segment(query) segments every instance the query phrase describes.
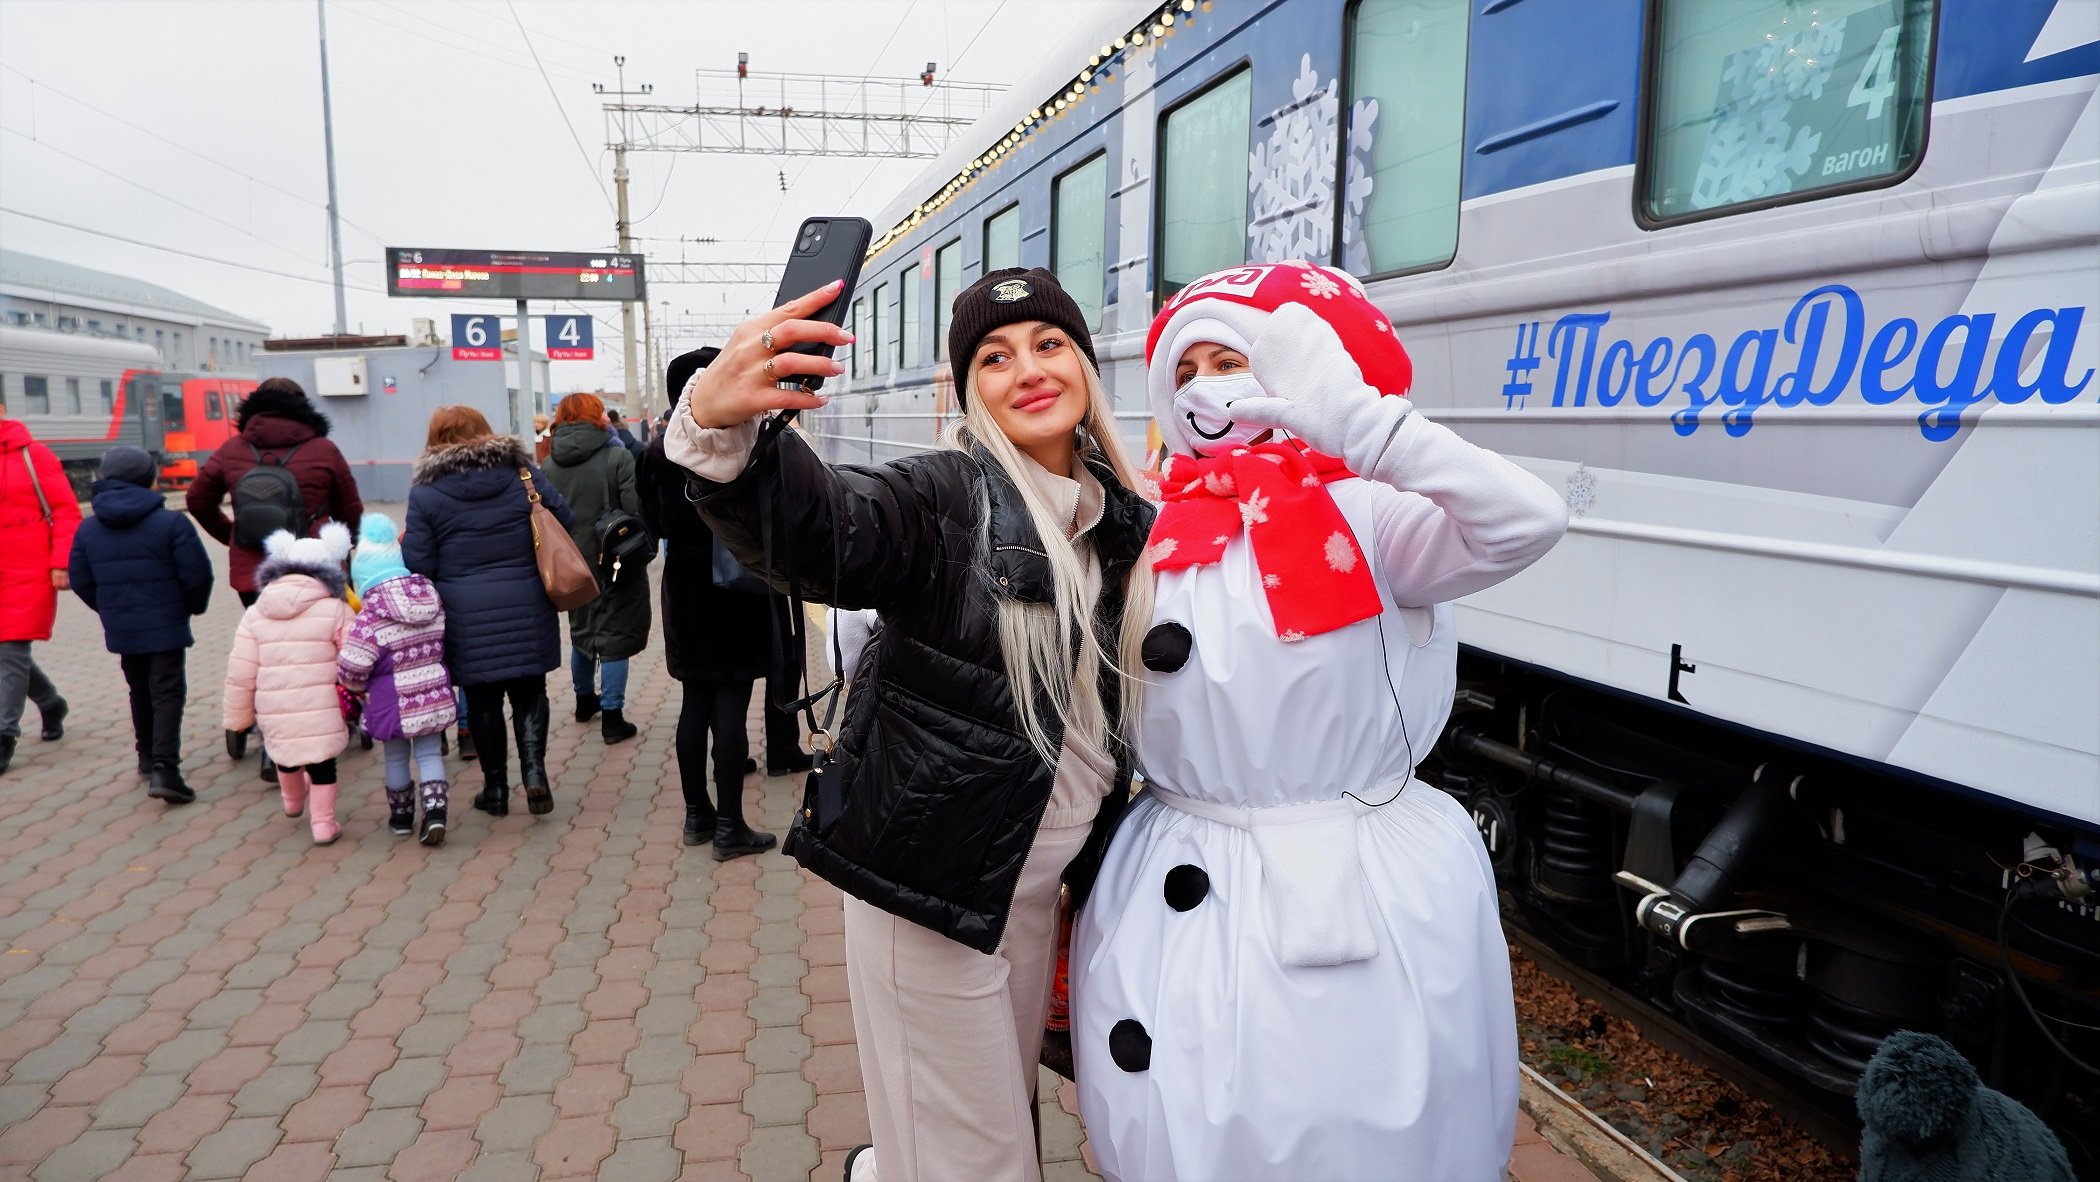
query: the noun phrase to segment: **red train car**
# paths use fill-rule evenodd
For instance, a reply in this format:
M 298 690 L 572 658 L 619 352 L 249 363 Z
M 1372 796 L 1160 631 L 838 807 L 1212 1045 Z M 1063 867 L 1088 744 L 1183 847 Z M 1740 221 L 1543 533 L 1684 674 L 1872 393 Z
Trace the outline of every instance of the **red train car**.
M 193 482 L 203 461 L 232 436 L 239 406 L 258 384 L 255 379 L 193 374 L 165 374 L 160 376 L 160 403 L 164 423 L 163 484 L 180 489 Z

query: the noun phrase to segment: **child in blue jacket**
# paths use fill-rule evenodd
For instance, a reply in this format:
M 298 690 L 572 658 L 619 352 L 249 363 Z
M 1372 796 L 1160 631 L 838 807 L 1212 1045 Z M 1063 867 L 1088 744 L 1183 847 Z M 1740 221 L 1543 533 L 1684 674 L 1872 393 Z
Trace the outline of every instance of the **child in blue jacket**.
M 179 775 L 180 731 L 186 691 L 185 651 L 194 641 L 188 617 L 204 613 L 214 580 L 210 561 L 189 518 L 168 510 L 154 487 L 158 475 L 154 459 L 142 449 L 120 445 L 103 454 L 100 477 L 91 487 L 93 514 L 77 531 L 69 561 L 70 588 L 100 617 L 108 650 L 118 655 L 129 689 L 139 772 L 149 778 L 149 795 L 172 804 L 190 803 L 196 796 Z

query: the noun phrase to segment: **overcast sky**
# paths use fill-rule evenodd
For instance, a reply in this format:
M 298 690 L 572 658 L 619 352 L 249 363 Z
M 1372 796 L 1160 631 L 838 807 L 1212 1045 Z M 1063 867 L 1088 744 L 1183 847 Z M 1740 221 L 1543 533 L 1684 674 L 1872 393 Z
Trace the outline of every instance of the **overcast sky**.
M 327 29 L 350 330 L 405 332 L 411 318 L 470 310 L 459 301 L 388 299 L 381 260 L 385 245 L 592 250 L 612 245 L 611 158 L 593 81 L 614 88 L 613 54 L 625 54 L 627 85 L 653 84 L 652 102 L 695 102 L 697 68 L 732 69 L 739 49 L 750 53 L 755 76 L 772 70 L 907 78 L 934 60 L 945 78 L 1001 83 L 1035 65 L 1030 55 L 1102 10 L 1099 0 L 525 0 L 388 0 L 327 0 Z M 316 0 L 0 0 L 0 210 L 0 246 L 148 280 L 268 324 L 277 336 L 316 336 L 332 330 Z M 672 260 L 782 260 L 794 225 L 813 213 L 875 215 L 926 166 L 925 160 L 797 159 L 708 154 L 631 153 L 630 203 L 640 250 Z M 770 301 L 770 288 L 651 285 L 650 302 L 685 323 L 671 343 L 697 345 L 697 324 Z M 619 387 L 618 304 L 596 309 L 598 361 L 554 363 L 554 388 Z M 719 245 L 680 244 L 679 237 L 718 237 Z

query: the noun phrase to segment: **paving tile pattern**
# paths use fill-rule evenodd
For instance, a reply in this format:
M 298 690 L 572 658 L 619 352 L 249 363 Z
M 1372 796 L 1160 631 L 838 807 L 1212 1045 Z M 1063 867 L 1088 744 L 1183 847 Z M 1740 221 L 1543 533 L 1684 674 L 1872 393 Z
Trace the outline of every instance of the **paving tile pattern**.
M 0 779 L 0 1179 L 79 1180 L 561 1179 L 831 1179 L 868 1127 L 846 993 L 840 895 L 777 852 L 723 863 L 680 843 L 681 806 L 673 746 L 679 691 L 654 647 L 634 660 L 627 713 L 641 737 L 607 748 L 593 725 L 574 724 L 565 673 L 549 676 L 555 717 L 547 760 L 558 802 L 552 816 L 489 818 L 466 805 L 480 775 L 453 755 L 454 799 L 447 845 L 433 851 L 387 833 L 380 754 L 350 750 L 342 762 L 341 841 L 316 848 L 247 760 L 226 757 L 218 724 L 224 660 L 239 612 L 214 545 L 222 582 L 190 653 L 183 770 L 200 800 L 177 809 L 150 800 L 136 775 L 123 681 L 90 612 L 65 595 L 56 636 L 35 654 L 73 706 L 62 743 L 37 742 L 34 707 L 13 770 Z M 1046 1179 L 1091 1178 L 1071 1085 L 1045 1073 L 1041 1091 Z M 800 787 L 795 780 L 752 777 L 746 788 L 753 823 L 784 834 Z

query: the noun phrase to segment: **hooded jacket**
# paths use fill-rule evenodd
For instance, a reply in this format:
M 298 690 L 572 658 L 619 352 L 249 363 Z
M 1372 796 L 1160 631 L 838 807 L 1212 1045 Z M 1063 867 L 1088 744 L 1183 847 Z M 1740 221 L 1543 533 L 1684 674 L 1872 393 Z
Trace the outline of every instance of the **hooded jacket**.
M 224 728 L 233 732 L 259 725 L 266 753 L 281 767 L 305 766 L 334 758 L 346 748 L 348 731 L 336 689 L 337 656 L 354 615 L 344 597 L 346 582 L 338 560 L 314 562 L 271 556 L 257 568 L 258 599 L 242 616 L 229 657 L 223 713 Z
M 259 462 L 258 453 L 272 463 L 284 462 L 299 483 L 311 535 L 317 535 L 320 526 L 333 519 L 354 530 L 364 511 L 357 487 L 345 458 L 328 436 L 331 423 L 304 398 L 285 393 L 257 390 L 243 402 L 236 419 L 238 432 L 205 461 L 186 495 L 186 508 L 208 535 L 229 547 L 229 582 L 239 593 L 256 590 L 255 573 L 263 558 L 261 551 L 232 545 L 233 520 L 226 505 L 235 484 Z
M 433 584 L 422 575 L 409 574 L 381 580 L 365 589 L 361 607 L 344 640 L 337 664 L 337 680 L 349 690 L 367 694 L 363 722 L 366 733 L 375 740 L 388 741 L 440 733 L 456 721 L 453 685 L 444 664 L 445 618 L 442 603 Z
M 860 658 L 831 773 L 841 778 L 844 812 L 826 829 L 799 813 L 784 849 L 806 868 L 864 901 L 988 954 L 1000 944 L 1027 854 L 1051 799 L 1055 770 L 1022 734 L 998 639 L 995 607 L 1000 598 L 1047 604 L 1053 595 L 1050 567 L 1019 491 L 995 462 L 980 454 L 938 449 L 878 467 L 826 466 L 794 431 L 760 442 L 749 468 L 727 485 L 694 478 L 699 510 L 744 565 L 784 591 L 791 580 L 809 600 L 847 609 L 877 608 L 885 625 Z M 1116 652 L 1124 605 L 1123 582 L 1145 544 L 1154 511 L 1105 464 L 1087 460 L 1105 493 L 1103 515 L 1092 532 L 1103 583 L 1093 622 L 1103 651 Z M 1086 844 L 1064 872 L 1076 906 L 1083 905 L 1114 827 L 1126 807 L 1133 758 L 1113 729 L 1108 742 L 1117 763 Z M 1046 694 L 1038 689 L 1037 709 L 1053 751 L 1064 739 Z M 1121 686 L 1106 666 L 1098 688 L 1109 719 L 1120 711 Z M 761 537 L 768 499 L 774 523 L 771 556 Z
M 125 481 L 102 479 L 92 485 L 93 516 L 81 524 L 74 540 L 69 565 L 71 589 L 100 617 L 108 651 L 123 654 L 177 651 L 194 643 L 189 617 L 205 612 L 214 580 L 211 564 L 193 524 L 185 517 L 166 509 L 161 493 Z
M 546 474 L 570 505 L 573 516 L 570 535 L 587 559 L 596 560 L 597 550 L 596 526 L 612 507 L 607 502 L 608 485 L 621 511 L 639 515 L 641 506 L 637 490 L 635 458 L 594 423 L 566 422 L 556 425 Z M 630 570 L 588 604 L 569 612 L 571 646 L 600 660 L 621 660 L 634 656 L 646 647 L 651 625 L 650 585 L 642 570 Z
M 401 548 L 405 565 L 433 582 L 446 610 L 446 664 L 456 684 L 467 686 L 545 674 L 561 662 L 561 638 L 558 614 L 546 594 L 537 568 L 528 497 L 519 470 L 525 469 L 547 509 L 567 528 L 574 516 L 556 486 L 534 467 L 523 445 L 510 436 L 491 436 L 425 452 L 414 465 Z
M 768 675 L 777 641 L 786 648 L 789 622 L 787 597 L 776 594 L 757 595 L 720 589 L 713 584 L 713 532 L 685 497 L 687 474 L 667 457 L 663 432 L 659 431 L 645 450 L 638 474 L 641 513 L 651 533 L 667 543 L 660 579 L 663 643 L 670 676 L 683 682 L 748 682 Z
M 21 420 L 0 418 L 0 643 L 49 639 L 55 619 L 57 595 L 52 572 L 66 570 L 75 532 L 81 520 L 76 494 L 56 456 L 43 445 L 35 442 Z M 40 485 L 52 519 L 47 524 L 37 493 Z M 35 464 L 35 483 L 31 482 L 30 465 Z

